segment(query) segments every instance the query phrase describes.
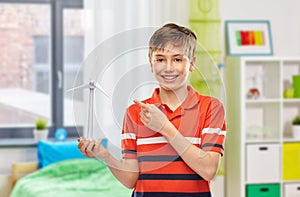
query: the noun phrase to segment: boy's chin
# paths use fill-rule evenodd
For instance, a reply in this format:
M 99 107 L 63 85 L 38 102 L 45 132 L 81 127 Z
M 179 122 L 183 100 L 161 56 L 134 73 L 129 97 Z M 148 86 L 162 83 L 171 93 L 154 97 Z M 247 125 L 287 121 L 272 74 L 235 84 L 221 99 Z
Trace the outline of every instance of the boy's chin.
M 179 90 L 182 89 L 187 88 L 187 83 L 183 83 L 185 84 L 160 84 L 160 88 L 165 90 L 166 91 L 174 91 L 174 92 Z

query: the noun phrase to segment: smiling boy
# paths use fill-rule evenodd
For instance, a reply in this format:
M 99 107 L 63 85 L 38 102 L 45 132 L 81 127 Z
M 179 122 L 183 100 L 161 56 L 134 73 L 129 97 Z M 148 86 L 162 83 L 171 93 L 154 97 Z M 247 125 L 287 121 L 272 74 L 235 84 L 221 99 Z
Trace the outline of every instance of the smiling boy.
M 169 197 L 186 196 L 192 197 L 196 196 L 207 197 L 211 196 L 210 187 L 210 182 L 215 176 L 219 166 L 220 159 L 224 152 L 225 135 L 226 131 L 224 107 L 216 98 L 199 95 L 188 83 L 188 76 L 195 68 L 196 57 L 195 59 L 196 36 L 190 29 L 173 24 L 166 24 L 155 32 L 152 36 L 149 43 L 149 59 L 151 70 L 159 84 L 150 98 L 143 101 L 135 100 L 135 104 L 128 107 L 125 115 L 122 132 L 122 147 L 123 157 L 121 161 L 114 158 L 101 144 L 101 139 L 97 142 L 83 138 L 79 139 L 79 148 L 83 154 L 89 157 L 101 158 L 105 161 L 116 178 L 128 188 L 134 188 L 132 196 L 154 197 L 159 196 Z

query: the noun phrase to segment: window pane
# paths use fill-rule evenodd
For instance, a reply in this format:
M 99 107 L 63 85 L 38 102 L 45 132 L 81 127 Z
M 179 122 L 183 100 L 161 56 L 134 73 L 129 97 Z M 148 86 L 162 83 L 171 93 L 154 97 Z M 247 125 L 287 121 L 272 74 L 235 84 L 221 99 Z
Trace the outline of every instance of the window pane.
M 9 127 L 32 126 L 37 118 L 42 117 L 46 118 L 49 124 L 51 123 L 50 93 L 49 89 L 50 79 L 49 75 L 50 73 L 50 47 L 49 43 L 50 33 L 50 9 L 49 5 L 31 4 L 12 4 L 0 3 L 0 93 L 0 127 L 8 126 Z
M 73 106 L 79 106 L 83 101 L 83 95 L 81 91 L 74 93 L 66 93 L 66 90 L 73 88 L 75 80 L 77 84 L 83 81 L 83 73 L 78 71 L 81 71 L 80 67 L 84 57 L 84 36 L 82 20 L 83 18 L 83 10 L 79 9 L 64 9 L 63 14 L 63 32 L 64 48 L 63 50 L 64 56 L 63 62 L 64 70 L 64 126 L 78 126 L 83 125 L 77 121 L 79 120 L 76 118 L 76 125 L 75 122 Z

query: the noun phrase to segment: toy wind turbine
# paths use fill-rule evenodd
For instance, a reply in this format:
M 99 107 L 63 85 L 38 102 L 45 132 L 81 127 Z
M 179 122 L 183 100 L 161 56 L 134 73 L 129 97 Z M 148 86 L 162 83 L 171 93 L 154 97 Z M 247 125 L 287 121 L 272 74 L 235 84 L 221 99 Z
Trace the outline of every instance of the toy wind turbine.
M 88 118 L 87 133 L 86 137 L 89 139 L 92 139 L 93 137 L 93 124 L 94 106 L 94 95 L 95 89 L 96 89 L 100 90 L 103 94 L 109 98 L 110 98 L 108 94 L 105 91 L 98 83 L 94 81 L 90 81 L 88 84 L 84 84 L 73 88 L 66 91 L 68 92 L 83 89 L 87 89 L 88 87 L 90 91 L 89 93 L 89 97 L 88 114 Z

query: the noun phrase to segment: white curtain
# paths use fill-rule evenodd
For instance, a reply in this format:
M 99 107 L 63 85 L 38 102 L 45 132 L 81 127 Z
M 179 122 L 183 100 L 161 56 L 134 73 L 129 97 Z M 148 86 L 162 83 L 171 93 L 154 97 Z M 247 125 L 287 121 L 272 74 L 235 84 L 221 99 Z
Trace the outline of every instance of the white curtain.
M 173 22 L 188 26 L 190 0 L 84 0 L 84 8 L 86 12 L 86 30 L 87 46 L 86 51 L 89 52 L 104 40 L 117 33 L 134 28 L 138 28 L 152 26 L 160 26 L 168 22 Z
M 82 70 L 86 84 L 89 80 L 97 81 L 103 88 L 108 95 L 108 98 L 101 92 L 96 90 L 95 95 L 95 123 L 94 127 L 95 133 L 95 139 L 99 136 L 108 138 L 109 143 L 109 147 L 117 156 L 120 152 L 120 136 L 122 123 L 125 110 L 132 102 L 133 99 L 144 99 L 151 96 L 153 88 L 157 86 L 151 72 L 148 62 L 148 42 L 150 37 L 154 30 L 166 23 L 173 22 L 181 25 L 188 26 L 189 22 L 189 0 L 84 0 L 85 18 L 85 60 L 82 66 Z M 84 101 L 88 101 L 87 94 Z

